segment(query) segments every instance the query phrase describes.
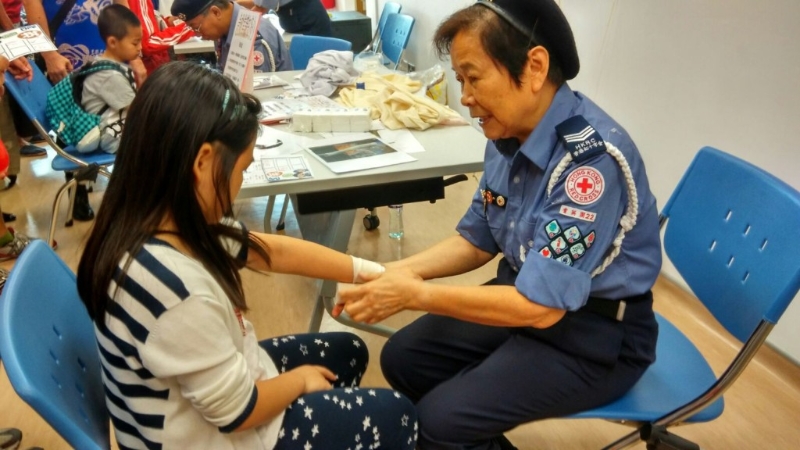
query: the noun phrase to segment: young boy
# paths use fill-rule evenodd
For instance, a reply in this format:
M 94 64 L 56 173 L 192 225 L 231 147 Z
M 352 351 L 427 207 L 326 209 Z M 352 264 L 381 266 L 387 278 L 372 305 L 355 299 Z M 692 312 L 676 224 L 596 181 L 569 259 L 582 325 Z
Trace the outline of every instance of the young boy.
M 119 65 L 119 70 L 101 70 L 87 75 L 83 83 L 81 105 L 87 112 L 101 115 L 100 131 L 100 149 L 110 153 L 116 153 L 128 107 L 135 97 L 136 91 L 133 74 L 127 63 L 139 57 L 141 51 L 142 35 L 141 23 L 133 12 L 122 5 L 112 4 L 101 10 L 97 22 L 100 35 L 106 45 L 105 51 L 95 60 L 95 64 L 101 61 L 106 62 L 110 61 Z

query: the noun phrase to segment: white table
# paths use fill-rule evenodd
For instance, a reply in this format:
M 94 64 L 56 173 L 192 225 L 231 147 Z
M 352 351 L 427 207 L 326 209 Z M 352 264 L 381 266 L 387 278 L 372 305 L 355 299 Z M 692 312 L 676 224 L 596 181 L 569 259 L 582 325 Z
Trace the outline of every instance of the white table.
M 483 171 L 483 158 L 486 138 L 472 126 L 433 127 L 425 131 L 411 131 L 427 151 L 412 154 L 417 161 L 374 169 L 340 174 L 335 174 L 310 155 L 305 155 L 314 177 L 310 179 L 272 183 L 244 184 L 238 197 L 243 198 L 289 194 L 296 206 L 297 194 L 333 191 L 364 186 L 381 193 L 381 185 L 396 182 L 408 182 L 465 173 Z M 299 228 L 304 238 L 343 252 L 347 250 L 356 209 L 308 214 L 297 214 Z M 336 282 L 322 281 L 310 326 L 310 331 L 318 331 L 324 308 L 331 311 L 336 290 Z M 386 336 L 390 335 L 395 331 L 380 325 L 367 325 L 351 321 L 345 316 L 336 319 L 349 326 Z M 263 99 L 274 97 L 282 92 L 282 87 L 254 91 L 256 96 Z M 279 74 L 288 81 L 299 72 L 280 72 Z M 269 230 L 269 217 L 265 217 L 265 230 Z M 281 125 L 285 132 L 289 126 Z M 271 215 L 270 207 L 267 214 Z

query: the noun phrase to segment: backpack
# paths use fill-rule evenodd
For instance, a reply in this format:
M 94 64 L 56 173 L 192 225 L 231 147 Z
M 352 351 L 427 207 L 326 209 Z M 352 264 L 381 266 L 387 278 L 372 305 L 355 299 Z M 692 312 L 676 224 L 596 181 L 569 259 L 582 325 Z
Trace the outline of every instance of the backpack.
M 77 145 L 81 139 L 94 129 L 99 127 L 101 116 L 108 108 L 108 104 L 104 106 L 98 114 L 87 113 L 81 105 L 82 101 L 83 86 L 86 76 L 104 70 L 116 70 L 124 74 L 134 88 L 134 81 L 131 74 L 117 63 L 110 61 L 104 61 L 100 60 L 87 63 L 77 71 L 64 78 L 51 89 L 47 96 L 46 114 L 49 127 L 57 131 L 57 135 L 65 144 L 73 146 Z

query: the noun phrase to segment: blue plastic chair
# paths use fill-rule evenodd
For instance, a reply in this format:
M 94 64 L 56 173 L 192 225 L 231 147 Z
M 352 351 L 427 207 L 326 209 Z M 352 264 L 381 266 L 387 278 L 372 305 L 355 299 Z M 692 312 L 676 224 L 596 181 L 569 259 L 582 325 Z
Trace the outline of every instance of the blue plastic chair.
M 599 418 L 635 424 L 638 429 L 605 448 L 623 448 L 643 438 L 656 449 L 695 448 L 693 444 L 666 431 L 666 427 L 688 422 L 706 422 L 716 418 L 724 411 L 722 395 L 745 369 L 800 288 L 800 241 L 786 238 L 787 233 L 800 229 L 800 193 L 772 175 L 742 160 L 710 147 L 705 147 L 699 151 L 663 210 L 659 221 L 665 229 L 664 248 L 669 258 L 693 292 L 723 327 L 745 345 L 719 379 L 695 346 L 673 325 L 658 314 L 659 329 L 657 360 L 630 391 L 615 402 L 572 416 L 582 418 Z
M 305 70 L 311 58 L 317 53 L 328 50 L 349 51 L 352 49 L 352 42 L 337 38 L 306 35 L 295 35 L 292 39 L 289 51 L 293 66 L 295 70 Z
M 0 351 L 10 383 L 19 396 L 30 406 L 75 449 L 110 449 L 109 418 L 106 408 L 99 356 L 92 322 L 77 292 L 75 275 L 45 242 L 36 239 L 23 251 L 11 272 L 0 299 Z
M 100 151 L 89 153 L 80 153 L 72 146 L 62 147 L 58 145 L 49 128 L 46 114 L 47 96 L 52 86 L 37 66 L 32 63 L 33 78 L 30 82 L 26 80 L 17 80 L 10 76 L 5 77 L 5 87 L 13 96 L 39 133 L 46 141 L 48 145 L 56 151 L 57 155 L 53 158 L 51 166 L 54 171 L 71 172 L 75 175 L 59 189 L 54 202 L 48 242 L 53 246 L 59 204 L 65 192 L 69 192 L 80 181 L 91 180 L 95 179 L 98 173 L 110 178 L 110 173 L 106 168 L 114 163 L 115 155 Z M 65 226 L 73 225 L 72 216 L 75 197 L 71 195 L 67 219 Z
M 389 14 L 386 24 L 381 35 L 381 40 L 380 47 L 383 54 L 390 63 L 389 65 L 396 70 L 401 62 L 403 53 L 409 42 L 411 32 L 415 23 L 415 19 L 409 15 L 399 14 Z
M 403 6 L 395 2 L 386 2 L 383 7 L 381 14 L 379 18 L 378 25 L 371 41 L 363 51 L 371 51 L 376 52 L 380 49 L 381 35 L 387 22 L 390 14 L 396 14 L 401 12 Z

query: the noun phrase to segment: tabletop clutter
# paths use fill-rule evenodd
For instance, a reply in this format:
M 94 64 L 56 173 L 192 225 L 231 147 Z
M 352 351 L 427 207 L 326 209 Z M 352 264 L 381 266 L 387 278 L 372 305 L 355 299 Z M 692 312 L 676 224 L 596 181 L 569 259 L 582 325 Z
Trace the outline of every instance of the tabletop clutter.
M 391 130 L 405 129 L 424 130 L 436 125 L 467 125 L 466 120 L 446 105 L 446 95 L 444 71 L 439 64 L 423 72 L 399 73 L 391 71 L 380 64 L 381 55 L 370 52 L 356 56 L 354 65 L 354 52 L 329 50 L 318 53 L 310 60 L 306 69 L 298 77 L 303 89 L 288 90 L 273 99 L 263 102 L 267 113 L 262 118 L 263 123 L 272 123 L 291 118 L 291 129 L 295 132 L 366 132 L 381 126 Z M 373 124 L 378 119 L 381 125 Z

